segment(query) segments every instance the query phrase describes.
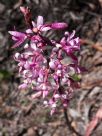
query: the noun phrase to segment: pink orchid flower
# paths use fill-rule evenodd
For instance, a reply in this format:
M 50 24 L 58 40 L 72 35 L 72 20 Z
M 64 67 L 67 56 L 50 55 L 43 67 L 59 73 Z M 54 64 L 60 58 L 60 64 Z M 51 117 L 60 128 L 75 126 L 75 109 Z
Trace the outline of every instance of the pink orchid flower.
M 33 30 L 33 32 L 38 33 L 42 32 L 43 31 L 47 31 L 53 29 L 64 29 L 68 27 L 68 25 L 67 24 L 63 22 L 59 22 L 48 24 L 44 24 L 43 17 L 42 16 L 38 16 L 37 21 L 37 23 L 36 23 L 33 21 L 32 20 L 33 29 L 31 32 L 31 29 L 28 29 L 27 31 L 28 33 L 32 33 Z
M 30 11 L 28 8 L 20 7 L 21 10 L 24 15 L 26 23 L 27 24 L 29 24 L 29 29 L 27 29 L 25 33 L 23 33 L 15 31 L 10 31 L 8 32 L 12 35 L 12 39 L 16 42 L 12 48 L 16 48 L 24 42 L 23 51 L 17 52 L 14 57 L 15 61 L 19 62 L 18 63 L 19 73 L 22 78 L 22 83 L 19 87 L 19 89 L 32 89 L 34 92 L 32 96 L 33 99 L 37 98 L 42 97 L 44 101 L 44 105 L 47 107 L 50 107 L 51 111 L 51 116 L 56 110 L 56 108 L 59 108 L 62 104 L 65 109 L 69 104 L 69 102 L 72 97 L 73 91 L 73 89 L 78 87 L 78 81 L 73 80 L 73 74 L 80 74 L 84 69 L 79 66 L 77 56 L 75 56 L 75 52 L 80 50 L 80 44 L 79 37 L 75 38 L 75 31 L 72 32 L 74 33 L 65 32 L 64 36 L 63 37 L 60 41 L 54 41 L 52 38 L 51 40 L 48 38 L 43 36 L 41 32 L 51 30 L 51 29 L 56 30 L 67 28 L 67 24 L 62 22 L 58 22 L 46 24 L 43 23 L 43 17 L 38 15 L 37 22 L 31 21 L 31 16 Z M 66 59 L 67 57 L 68 62 L 67 64 Z
M 24 33 L 19 32 L 15 31 L 9 31 L 9 35 L 10 33 L 12 35 L 12 39 L 17 42 L 13 45 L 13 47 L 11 48 L 15 48 L 22 44 L 27 38 L 27 35 Z
M 61 44 L 63 49 L 68 53 L 72 53 L 76 51 L 80 50 L 80 42 L 79 37 L 75 38 L 74 39 L 75 35 L 75 31 L 72 31 L 74 32 L 70 34 L 67 32 L 65 32 L 65 36 L 61 39 L 60 44 Z

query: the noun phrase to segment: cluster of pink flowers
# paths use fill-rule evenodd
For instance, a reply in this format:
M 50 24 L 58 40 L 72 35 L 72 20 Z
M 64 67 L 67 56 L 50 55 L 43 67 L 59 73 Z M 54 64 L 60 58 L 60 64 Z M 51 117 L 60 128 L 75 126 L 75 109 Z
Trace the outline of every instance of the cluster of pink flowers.
M 8 32 L 12 35 L 12 39 L 16 42 L 13 47 L 14 48 L 19 47 L 22 43 L 24 48 L 23 52 L 19 52 L 15 53 L 14 58 L 18 63 L 19 70 L 20 76 L 23 78 L 22 83 L 19 87 L 19 89 L 33 88 L 31 89 L 34 90 L 34 95 L 33 93 L 32 98 L 37 98 L 42 96 L 44 100 L 44 104 L 45 106 L 49 106 L 51 109 L 51 114 L 55 113 L 56 108 L 62 105 L 66 108 L 68 105 L 73 93 L 73 89 L 78 87 L 79 86 L 78 82 L 73 79 L 72 76 L 81 72 L 82 68 L 78 65 L 78 60 L 76 56 L 75 57 L 75 52 L 80 50 L 80 42 L 79 37 L 75 38 L 75 31 L 74 31 L 70 34 L 69 32 L 65 32 L 64 36 L 63 37 L 59 42 L 54 40 L 50 40 L 46 37 L 43 36 L 43 31 L 47 31 L 52 29 L 55 30 L 59 30 L 67 28 L 67 24 L 62 22 L 46 24 L 43 24 L 43 17 L 38 15 L 37 22 L 36 24 L 34 21 L 29 22 L 31 27 L 24 32 L 25 33 L 14 31 L 10 31 Z M 27 8 L 21 7 L 22 8 L 20 8 L 27 20 L 27 17 L 29 12 Z

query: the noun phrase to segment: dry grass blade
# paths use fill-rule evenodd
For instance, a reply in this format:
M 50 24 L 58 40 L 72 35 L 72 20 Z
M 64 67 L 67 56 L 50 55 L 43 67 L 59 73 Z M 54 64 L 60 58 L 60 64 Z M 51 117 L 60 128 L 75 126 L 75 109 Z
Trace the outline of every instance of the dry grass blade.
M 83 44 L 92 45 L 90 46 L 97 50 L 101 52 L 102 52 L 102 43 L 97 42 L 95 43 L 92 41 L 88 39 L 81 39 L 81 43 Z
M 97 112 L 95 117 L 89 124 L 86 130 L 86 132 L 85 136 L 90 136 L 92 132 L 98 124 L 98 123 L 102 118 L 102 106 Z

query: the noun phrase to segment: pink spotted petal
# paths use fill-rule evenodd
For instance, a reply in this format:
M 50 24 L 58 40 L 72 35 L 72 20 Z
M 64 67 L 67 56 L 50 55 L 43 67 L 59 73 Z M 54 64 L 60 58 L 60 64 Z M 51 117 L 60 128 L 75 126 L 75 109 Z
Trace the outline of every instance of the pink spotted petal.
M 66 41 L 65 37 L 63 37 L 60 42 L 62 45 L 63 47 L 66 43 Z
M 68 27 L 69 26 L 65 23 L 60 22 L 58 23 L 52 23 L 51 28 L 54 29 L 64 29 Z
M 41 41 L 42 39 L 39 35 L 35 35 L 31 37 L 31 41 Z
M 37 21 L 37 28 L 39 25 L 43 25 L 43 17 L 42 16 L 38 16 Z
M 24 83 L 20 85 L 19 88 L 20 89 L 26 89 L 27 88 L 27 84 Z
M 24 41 L 25 40 L 20 40 L 14 44 L 12 48 L 15 48 L 21 45 Z
M 26 32 L 26 33 L 30 34 L 33 33 L 31 29 L 27 29 Z
M 34 21 L 32 21 L 33 28 L 34 27 L 36 27 L 36 25 Z
M 48 91 L 46 90 L 44 90 L 43 93 L 43 98 L 44 98 L 48 95 Z
M 47 31 L 52 29 L 50 28 L 52 27 L 48 26 L 43 27 L 45 26 L 41 27 L 41 31 Z
M 14 31 L 8 31 L 9 33 L 10 34 L 15 37 L 26 37 L 26 34 L 20 32 Z
M 18 38 L 17 38 L 13 36 L 12 35 L 12 40 L 17 41 L 18 41 Z
M 20 10 L 24 15 L 26 12 L 27 8 L 26 8 L 22 6 L 20 6 Z
M 16 54 L 15 52 L 14 59 L 17 61 L 19 61 L 21 57 L 20 55 L 21 54 L 17 52 Z
M 75 30 L 72 30 L 74 31 L 70 34 L 69 38 L 72 39 L 75 35 Z
M 54 62 L 52 61 L 53 62 L 49 62 L 49 64 L 50 68 L 55 69 L 55 67 L 56 67 Z
M 52 108 L 50 114 L 51 116 L 55 113 L 56 109 L 54 108 Z

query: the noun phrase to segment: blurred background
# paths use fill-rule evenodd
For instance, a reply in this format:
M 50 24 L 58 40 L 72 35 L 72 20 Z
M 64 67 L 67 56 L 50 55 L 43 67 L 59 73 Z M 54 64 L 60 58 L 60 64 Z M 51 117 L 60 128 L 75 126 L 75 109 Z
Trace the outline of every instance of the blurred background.
M 98 110 L 102 105 L 102 0 L 0 0 L 0 136 L 77 136 L 73 130 L 73 129 L 79 132 L 83 136 L 85 133 L 86 127 L 90 121 L 95 115 Z M 59 21 L 69 23 L 68 31 L 76 30 L 76 35 L 80 37 L 82 42 L 80 55 L 78 54 L 80 64 L 89 70 L 85 74 L 81 75 L 81 87 L 79 90 L 75 90 L 74 96 L 69 105 L 68 110 L 68 114 L 69 122 L 72 127 L 71 129 L 68 129 L 64 118 L 63 110 L 59 109 L 57 114 L 56 114 L 51 117 L 49 110 L 44 108 L 41 100 L 31 101 L 30 96 L 30 90 L 25 90 L 19 91 L 17 88 L 21 81 L 18 75 L 17 65 L 13 59 L 13 55 L 16 50 L 12 50 L 11 47 L 13 43 L 8 33 L 9 30 L 13 30 L 15 27 L 17 31 L 23 31 L 26 27 L 23 16 L 18 8 L 21 6 L 26 6 L 30 7 L 32 14 L 33 21 L 38 15 L 42 15 L 47 22 L 54 22 Z M 92 136 L 102 136 L 102 124 L 100 121 L 97 126 L 93 131 Z M 57 39 L 60 38 L 64 31 L 54 33 L 52 31 L 46 34 L 49 38 L 53 38 Z

